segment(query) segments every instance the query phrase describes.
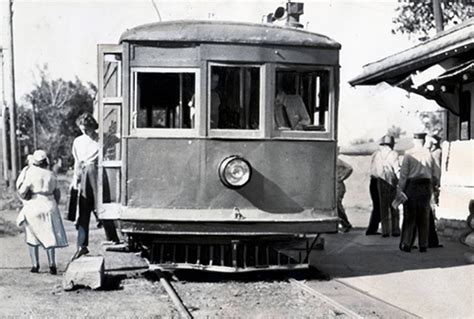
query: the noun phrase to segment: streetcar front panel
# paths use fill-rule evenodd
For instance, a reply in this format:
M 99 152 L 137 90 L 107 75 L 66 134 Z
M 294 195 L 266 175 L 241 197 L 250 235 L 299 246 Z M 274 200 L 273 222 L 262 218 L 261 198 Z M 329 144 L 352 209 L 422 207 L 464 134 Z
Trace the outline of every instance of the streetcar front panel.
M 260 24 L 244 24 L 225 22 L 178 21 L 148 25 L 130 30 L 123 35 L 119 46 L 102 47 L 99 62 L 104 70 L 99 75 L 99 102 L 100 106 L 102 149 L 100 166 L 102 187 L 100 212 L 103 217 L 119 219 L 123 233 L 158 235 L 211 235 L 222 236 L 305 235 L 337 231 L 335 172 L 337 152 L 336 129 L 339 70 L 339 44 L 326 37 L 305 31 Z M 111 63 L 117 63 L 118 88 L 110 91 L 107 79 Z M 115 114 L 115 126 L 107 117 Z M 111 131 L 117 140 L 110 143 Z

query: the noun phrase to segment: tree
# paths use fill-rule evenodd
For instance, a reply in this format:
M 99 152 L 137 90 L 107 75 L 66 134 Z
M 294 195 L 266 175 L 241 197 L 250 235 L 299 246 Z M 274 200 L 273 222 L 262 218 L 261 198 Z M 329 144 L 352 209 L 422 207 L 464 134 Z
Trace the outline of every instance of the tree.
M 403 128 L 393 125 L 387 130 L 387 135 L 390 135 L 397 139 L 406 134 L 406 132 L 401 129 Z
M 434 14 L 432 0 L 399 0 L 398 6 L 396 9 L 397 16 L 392 20 L 395 25 L 391 32 L 394 34 L 406 34 L 416 36 L 421 40 L 427 39 L 427 36 L 435 29 Z M 441 0 L 443 19 L 445 25 L 450 26 L 457 24 L 474 16 L 474 2 L 471 0 L 459 0 L 455 1 Z
M 81 133 L 74 122 L 78 116 L 85 111 L 92 112 L 94 97 L 97 90 L 95 86 L 91 83 L 84 84 L 77 78 L 73 81 L 66 81 L 62 79 L 51 79 L 48 73 L 47 66 L 45 66 L 39 70 L 39 81 L 35 84 L 35 88 L 29 93 L 25 97 L 30 104 L 34 105 L 36 121 L 36 132 L 38 148 L 44 149 L 49 155 L 51 161 L 61 158 L 64 164 L 68 166 L 72 164 L 73 160 L 71 153 L 73 139 Z M 19 129 L 23 135 L 29 137 L 27 142 L 32 150 L 33 148 L 33 134 L 34 136 L 32 121 L 33 113 L 32 109 L 21 107 L 18 114 L 19 124 Z
M 443 112 L 441 111 L 428 111 L 424 112 L 420 112 L 419 115 L 420 119 L 424 126 L 425 127 L 425 131 L 430 135 L 435 135 L 442 136 L 444 132 L 443 131 L 444 121 L 443 116 Z

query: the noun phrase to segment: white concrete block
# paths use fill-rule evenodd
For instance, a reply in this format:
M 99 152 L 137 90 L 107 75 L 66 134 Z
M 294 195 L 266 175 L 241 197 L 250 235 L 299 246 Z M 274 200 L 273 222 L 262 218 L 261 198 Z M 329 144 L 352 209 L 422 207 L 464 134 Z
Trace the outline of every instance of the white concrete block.
M 104 258 L 101 256 L 82 256 L 69 264 L 67 269 L 63 276 L 63 288 L 66 290 L 70 290 L 78 286 L 90 287 L 92 289 L 96 289 L 101 288 L 104 277 Z

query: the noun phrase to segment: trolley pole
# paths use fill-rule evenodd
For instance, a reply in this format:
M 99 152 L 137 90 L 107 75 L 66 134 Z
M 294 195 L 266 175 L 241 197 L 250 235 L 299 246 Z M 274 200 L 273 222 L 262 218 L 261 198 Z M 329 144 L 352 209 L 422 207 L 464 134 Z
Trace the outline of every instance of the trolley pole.
M 5 101 L 9 111 L 10 143 L 10 149 L 11 157 L 10 162 L 11 166 L 10 183 L 10 188 L 14 189 L 18 171 L 17 164 L 17 150 L 16 127 L 16 113 L 15 94 L 14 61 L 13 23 L 13 11 L 12 13 L 13 0 L 5 1 L 7 7 L 5 11 L 6 13 L 6 26 L 3 28 L 6 32 L 6 42 L 9 47 L 5 52 L 7 57 L 5 60 L 6 64 L 5 73 L 6 77 L 5 81 L 6 95 Z

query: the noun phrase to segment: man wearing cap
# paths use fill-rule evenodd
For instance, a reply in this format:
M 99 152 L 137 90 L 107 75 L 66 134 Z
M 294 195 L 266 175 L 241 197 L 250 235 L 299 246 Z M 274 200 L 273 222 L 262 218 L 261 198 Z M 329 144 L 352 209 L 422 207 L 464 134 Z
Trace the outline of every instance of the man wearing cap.
M 433 188 L 439 186 L 439 173 L 433 158 L 429 150 L 424 147 L 426 133 L 415 133 L 413 140 L 414 147 L 406 152 L 403 161 L 400 171 L 399 187 L 408 197 L 404 207 L 404 218 L 402 230 L 402 236 L 400 244 L 400 249 L 406 252 L 410 252 L 414 241 L 415 232 L 418 231 L 418 242 L 420 252 L 426 252 L 428 245 L 430 204 Z
M 377 207 L 380 215 L 376 216 L 377 210 L 373 209 L 366 235 L 377 234 L 378 225 L 380 221 L 382 225 L 382 236 L 387 238 L 390 234 L 393 236 L 400 236 L 399 217 L 399 212 L 390 205 L 395 197 L 399 171 L 398 153 L 393 150 L 395 142 L 393 136 L 385 135 L 380 142 L 380 149 L 373 154 L 371 161 L 371 177 L 374 181 L 376 190 L 373 190 L 371 185 L 371 194 L 376 192 L 376 196 L 372 196 L 374 202 L 374 208 Z M 375 204 L 377 200 L 377 206 Z

